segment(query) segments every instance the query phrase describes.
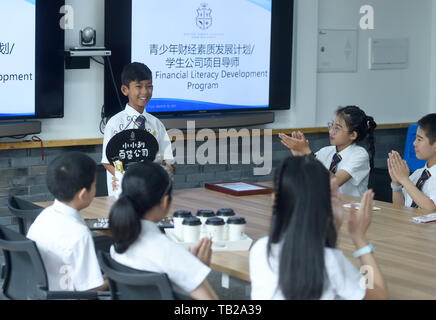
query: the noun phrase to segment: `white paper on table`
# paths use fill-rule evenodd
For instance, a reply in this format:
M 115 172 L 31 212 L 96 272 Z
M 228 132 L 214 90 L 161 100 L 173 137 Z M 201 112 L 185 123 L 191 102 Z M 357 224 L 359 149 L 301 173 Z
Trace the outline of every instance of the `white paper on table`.
M 419 223 L 425 223 L 429 222 L 436 221 L 436 213 L 432 213 L 428 214 L 419 216 L 413 217 L 410 219 L 412 222 Z

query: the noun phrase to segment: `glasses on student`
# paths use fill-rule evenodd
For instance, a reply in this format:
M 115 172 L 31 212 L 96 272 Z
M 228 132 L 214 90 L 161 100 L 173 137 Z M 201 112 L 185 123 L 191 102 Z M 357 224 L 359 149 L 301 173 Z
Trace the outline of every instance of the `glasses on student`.
M 346 131 L 345 129 L 337 125 L 334 121 L 331 121 L 327 123 L 328 129 L 330 131 L 331 131 L 336 134 L 337 133 L 340 131 Z

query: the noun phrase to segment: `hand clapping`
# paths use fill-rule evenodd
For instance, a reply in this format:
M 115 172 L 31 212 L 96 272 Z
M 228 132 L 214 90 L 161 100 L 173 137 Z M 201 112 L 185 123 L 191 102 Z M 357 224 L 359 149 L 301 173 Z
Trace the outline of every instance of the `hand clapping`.
M 354 204 L 351 206 L 348 225 L 348 230 L 351 237 L 354 242 L 357 243 L 365 240 L 366 232 L 371 222 L 372 213 L 372 209 L 374 205 L 374 192 L 370 189 L 365 192 L 361 200 L 359 210 L 356 211 Z
M 309 146 L 309 142 L 305 137 L 303 133 L 299 131 L 297 132 L 293 131 L 290 136 L 282 133 L 279 134 L 279 138 L 281 139 L 281 143 L 287 147 L 291 152 L 294 156 L 302 156 L 311 152 Z
M 209 238 L 202 238 L 194 248 L 189 248 L 190 252 L 206 265 L 210 267 L 212 252 L 211 246 L 213 241 Z
M 409 176 L 410 172 L 406 161 L 401 158 L 400 154 L 396 151 L 392 151 L 392 152 L 388 154 L 389 156 L 387 160 L 388 168 L 389 173 L 393 184 L 400 185 L 398 184 L 403 184 L 405 180 L 409 178 Z

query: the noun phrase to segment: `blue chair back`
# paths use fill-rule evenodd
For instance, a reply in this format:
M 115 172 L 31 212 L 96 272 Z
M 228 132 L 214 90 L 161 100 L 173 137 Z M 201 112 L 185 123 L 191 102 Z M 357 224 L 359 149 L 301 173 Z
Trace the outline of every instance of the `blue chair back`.
M 408 129 L 406 138 L 406 142 L 404 152 L 404 159 L 407 163 L 411 172 L 415 171 L 416 169 L 423 168 L 425 165 L 426 161 L 424 160 L 417 159 L 413 144 L 416 138 L 416 134 L 418 126 L 418 124 L 411 124 Z

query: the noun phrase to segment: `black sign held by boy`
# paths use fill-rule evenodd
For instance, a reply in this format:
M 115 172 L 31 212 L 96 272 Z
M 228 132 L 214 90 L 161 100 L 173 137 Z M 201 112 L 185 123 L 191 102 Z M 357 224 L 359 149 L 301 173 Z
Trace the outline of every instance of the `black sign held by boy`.
M 159 148 L 158 142 L 154 136 L 145 130 L 135 129 L 129 129 L 118 133 L 109 140 L 106 150 L 107 159 L 112 163 L 117 160 L 119 160 L 123 163 L 123 167 L 127 168 L 128 164 L 140 162 L 146 159 L 152 161 L 154 161 Z

